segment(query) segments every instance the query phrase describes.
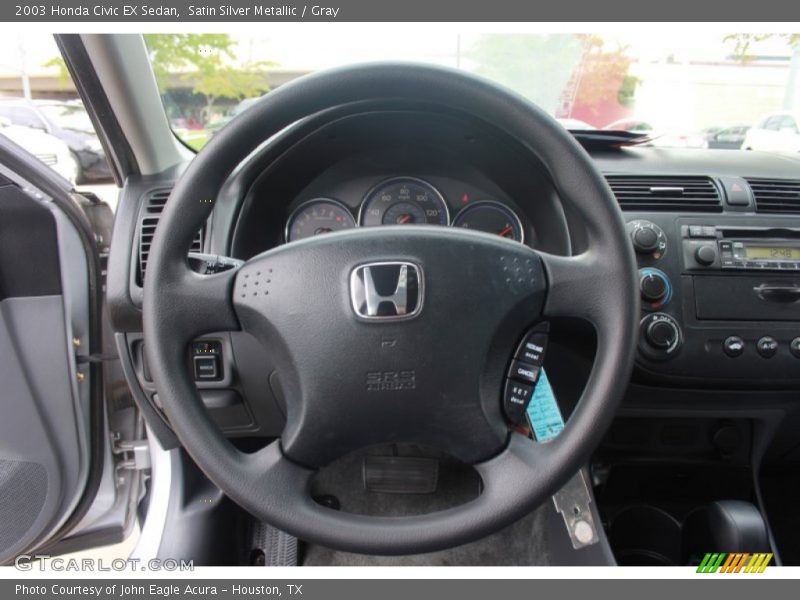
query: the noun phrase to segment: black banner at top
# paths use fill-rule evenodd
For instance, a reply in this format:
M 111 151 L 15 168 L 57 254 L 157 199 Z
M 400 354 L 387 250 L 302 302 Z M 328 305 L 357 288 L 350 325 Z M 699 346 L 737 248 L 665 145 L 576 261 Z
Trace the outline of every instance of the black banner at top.
M 281 3 L 258 0 L 143 0 L 8 0 L 0 3 L 0 16 L 4 22 L 152 22 L 170 23 L 189 22 L 478 22 L 697 22 L 788 22 L 800 20 L 800 4 L 783 0 L 541 0 L 322 0 L 311 2 L 288 0 Z

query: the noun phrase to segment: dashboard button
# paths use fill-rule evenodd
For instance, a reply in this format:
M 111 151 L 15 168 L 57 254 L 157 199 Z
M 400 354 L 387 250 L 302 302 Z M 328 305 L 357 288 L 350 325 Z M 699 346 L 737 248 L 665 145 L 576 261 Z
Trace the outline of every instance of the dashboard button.
M 694 238 L 703 236 L 703 227 L 698 225 L 689 225 L 688 230 L 689 236 Z
M 507 379 L 504 392 L 504 409 L 507 419 L 513 424 L 518 424 L 522 419 L 526 411 L 533 394 L 534 386 L 532 385 Z
M 519 381 L 535 384 L 538 378 L 540 367 L 535 365 L 515 360 L 513 360 L 508 375 L 509 378 Z
M 800 337 L 796 337 L 791 341 L 789 346 L 791 354 L 796 358 L 800 358 Z
M 703 226 L 702 229 L 702 233 L 703 237 L 714 238 L 716 237 L 716 228 L 713 226 Z
M 772 336 L 762 336 L 757 342 L 757 350 L 760 355 L 765 358 L 771 358 L 777 353 L 778 343 Z
M 723 349 L 726 355 L 733 358 L 741 356 L 744 350 L 745 344 L 744 340 L 738 336 L 730 336 L 723 341 Z

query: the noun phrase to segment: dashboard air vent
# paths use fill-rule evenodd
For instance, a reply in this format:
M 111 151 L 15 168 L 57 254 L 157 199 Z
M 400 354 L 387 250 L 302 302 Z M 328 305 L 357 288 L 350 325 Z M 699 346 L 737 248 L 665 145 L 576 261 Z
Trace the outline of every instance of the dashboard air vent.
M 768 179 L 747 179 L 752 190 L 756 204 L 756 212 L 778 214 L 800 214 L 800 181 Z
M 143 285 L 149 254 L 156 228 L 162 212 L 171 192 L 170 187 L 151 191 L 147 197 L 139 225 L 138 264 L 138 284 Z M 189 252 L 203 252 L 203 230 L 201 229 L 194 238 Z
M 677 177 L 667 176 L 608 175 L 606 179 L 615 195 L 622 210 L 646 212 L 651 211 L 686 212 L 722 212 L 721 197 L 718 189 L 710 177 L 698 176 Z

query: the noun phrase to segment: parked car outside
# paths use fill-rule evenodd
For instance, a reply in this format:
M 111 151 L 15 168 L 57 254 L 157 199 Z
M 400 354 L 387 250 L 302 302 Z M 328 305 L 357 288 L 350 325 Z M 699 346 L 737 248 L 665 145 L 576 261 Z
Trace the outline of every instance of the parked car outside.
M 34 156 L 39 160 L 70 181 L 75 183 L 78 172 L 78 165 L 68 146 L 64 142 L 42 130 L 38 129 L 11 124 L 6 118 L 0 116 L 0 133 Z
M 706 140 L 710 149 L 741 149 L 747 133 L 750 127 L 746 125 L 737 125 L 723 128 L 716 127 L 712 128 L 705 129 Z
M 749 129 L 742 146 L 743 150 L 755 150 L 785 152 L 800 152 L 800 129 L 798 125 L 800 121 L 800 114 L 791 112 L 779 112 L 765 116 Z
M 23 98 L 0 98 L 0 117 L 6 118 L 14 125 L 40 130 L 60 140 L 67 145 L 78 167 L 76 183 L 107 181 L 111 179 L 111 172 L 103 149 L 95 133 L 90 119 L 82 104 L 75 102 L 66 102 L 51 100 L 27 100 Z

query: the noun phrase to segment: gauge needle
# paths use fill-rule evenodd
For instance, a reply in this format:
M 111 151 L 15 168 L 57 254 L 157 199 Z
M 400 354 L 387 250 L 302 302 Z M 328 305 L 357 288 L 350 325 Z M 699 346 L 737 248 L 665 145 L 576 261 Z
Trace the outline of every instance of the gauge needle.
M 505 238 L 510 232 L 511 234 L 513 230 L 512 226 L 507 226 L 497 234 Z
M 397 220 L 397 224 L 405 224 L 411 221 L 412 217 L 412 215 L 408 214 L 407 214 L 400 216 Z

